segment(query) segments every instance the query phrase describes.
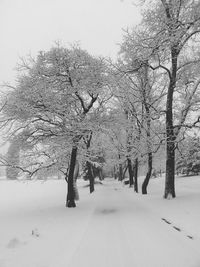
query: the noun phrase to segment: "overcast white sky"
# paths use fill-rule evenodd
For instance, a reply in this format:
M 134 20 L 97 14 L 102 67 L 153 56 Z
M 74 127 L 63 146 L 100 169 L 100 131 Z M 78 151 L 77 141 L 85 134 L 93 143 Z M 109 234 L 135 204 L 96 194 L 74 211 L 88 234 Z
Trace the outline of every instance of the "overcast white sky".
M 66 45 L 70 43 L 79 42 L 82 48 L 87 49 L 91 54 L 115 57 L 118 48 L 117 44 L 122 40 L 122 29 L 137 24 L 140 19 L 139 11 L 130 0 L 0 0 L 0 32 L 1 36 L 0 49 L 0 84 L 3 81 L 13 81 L 15 77 L 16 73 L 14 69 L 20 57 L 23 57 L 31 53 L 34 57 L 38 51 L 48 49 L 53 45 L 55 41 L 60 41 L 62 45 Z

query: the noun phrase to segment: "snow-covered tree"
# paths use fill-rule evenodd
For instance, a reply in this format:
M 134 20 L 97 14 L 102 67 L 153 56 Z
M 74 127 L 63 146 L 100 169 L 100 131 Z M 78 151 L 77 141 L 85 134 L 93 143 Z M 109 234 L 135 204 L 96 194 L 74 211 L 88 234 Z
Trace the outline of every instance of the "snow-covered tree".
M 17 138 L 13 138 L 10 142 L 10 143 L 6 156 L 6 175 L 7 179 L 13 180 L 17 179 L 18 175 L 20 171 L 18 167 L 20 162 L 20 146 L 18 141 Z
M 200 171 L 200 141 L 198 137 L 191 137 L 189 136 L 179 144 L 179 148 L 177 152 L 176 169 L 177 172 L 180 173 L 188 175 L 191 174 L 198 174 Z
M 114 66 L 114 72 L 116 84 L 114 91 L 115 96 L 120 103 L 125 114 L 124 128 L 126 128 L 127 138 L 127 155 L 126 153 L 130 182 L 131 185 L 133 175 L 135 179 L 135 187 L 137 187 L 137 171 L 139 159 L 140 158 L 148 157 L 148 170 L 142 188 L 143 195 L 147 193 L 147 188 L 152 170 L 152 154 L 156 152 L 158 149 L 164 136 L 158 126 L 161 124 L 163 112 L 162 111 L 163 93 L 163 84 L 161 87 L 159 82 L 155 80 L 158 76 L 156 72 L 154 72 L 148 68 L 148 61 L 144 61 L 139 68 L 137 60 L 135 61 L 136 54 L 131 55 L 129 50 L 126 50 L 126 42 L 121 47 L 121 53 L 118 62 Z
M 2 110 L 4 116 L 2 120 L 3 124 L 10 124 L 10 131 L 16 135 L 25 131 L 26 135 L 26 143 L 32 144 L 32 150 L 26 151 L 26 159 L 29 155 L 31 159 L 25 169 L 31 174 L 35 174 L 41 170 L 55 168 L 62 171 L 67 178 L 68 184 L 67 207 L 75 206 L 74 198 L 73 179 L 78 147 L 81 139 L 91 131 L 93 120 L 91 120 L 89 115 L 95 109 L 99 109 L 99 104 L 98 100 L 105 89 L 106 84 L 105 65 L 102 59 L 92 57 L 85 51 L 76 46 L 69 49 L 57 46 L 48 51 L 39 53 L 36 59 L 24 60 L 20 66 L 21 73 L 19 76 L 16 86 L 11 88 L 10 92 L 7 94 L 5 104 Z M 70 157 L 70 162 L 68 167 L 68 160 Z
M 103 133 L 99 132 L 100 133 L 91 132 L 88 136 L 84 137 L 84 142 L 87 149 L 86 152 L 83 163 L 83 177 L 85 180 L 89 180 L 89 184 L 90 192 L 91 194 L 94 190 L 94 182 L 96 177 L 98 177 L 101 181 L 103 178 L 103 166 L 105 162 L 104 153 L 104 149 L 105 147 L 103 143 L 104 139 L 103 137 Z
M 164 198 L 176 197 L 174 180 L 175 168 L 175 156 L 176 142 L 181 129 L 186 122 L 192 107 L 196 106 L 197 102 L 199 103 L 199 86 L 200 82 L 198 69 L 200 61 L 199 52 L 200 15 L 200 6 L 199 1 L 181 0 L 176 1 L 166 0 L 156 0 L 158 1 L 148 3 L 146 9 L 143 14 L 143 19 L 140 26 L 132 31 L 128 31 L 124 38 L 123 48 L 128 52 L 126 58 L 129 61 L 130 71 L 132 71 L 136 64 L 138 69 L 144 65 L 144 62 L 148 62 L 148 68 L 155 71 L 159 71 L 159 74 L 165 77 L 166 91 L 165 89 L 166 98 L 165 102 L 166 146 L 166 174 Z M 176 109 L 175 101 L 184 95 L 185 101 Z M 200 120 L 198 118 L 189 124 L 191 126 Z M 190 79 L 188 73 L 192 73 Z M 179 115 L 175 116 L 176 110 Z

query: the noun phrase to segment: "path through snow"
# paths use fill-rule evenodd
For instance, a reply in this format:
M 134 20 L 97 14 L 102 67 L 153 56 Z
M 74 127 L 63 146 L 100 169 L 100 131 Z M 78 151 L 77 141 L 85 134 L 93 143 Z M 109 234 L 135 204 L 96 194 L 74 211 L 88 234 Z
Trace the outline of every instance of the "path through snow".
M 144 204 L 137 196 L 133 198 L 133 189 L 122 188 L 116 184 L 113 185 L 113 180 L 106 183 L 105 187 L 99 192 L 94 200 L 95 207 L 84 234 L 69 264 L 70 267 L 91 266 L 100 267 L 104 266 L 113 267 L 111 266 L 120 267 L 179 267 L 200 266 L 200 256 L 196 247 L 187 239 L 163 223 L 159 214 L 155 213 Z M 89 255 L 92 253 L 91 258 Z
M 143 196 L 135 194 L 132 189 L 126 188 L 119 183 L 112 180 L 106 180 L 103 185 L 99 185 L 96 191 L 93 195 L 88 195 L 88 189 L 82 187 L 80 191 L 81 199 L 78 203 L 78 207 L 74 209 L 67 209 L 62 206 L 65 189 L 57 182 L 47 182 L 47 185 L 41 184 L 38 188 L 38 194 L 37 199 L 34 193 L 34 186 L 27 187 L 25 191 L 29 190 L 29 199 L 28 204 L 23 202 L 23 197 L 19 198 L 17 203 L 8 203 L 8 210 L 3 209 L 1 214 L 2 222 L 0 229 L 0 234 L 3 238 L 0 241 L 0 267 L 200 267 L 200 257 L 199 240 L 191 240 L 182 232 L 176 231 L 173 227 L 162 220 L 162 216 L 159 209 L 157 211 L 155 203 L 153 207 L 148 203 L 148 199 Z M 52 193 L 45 194 L 46 191 Z

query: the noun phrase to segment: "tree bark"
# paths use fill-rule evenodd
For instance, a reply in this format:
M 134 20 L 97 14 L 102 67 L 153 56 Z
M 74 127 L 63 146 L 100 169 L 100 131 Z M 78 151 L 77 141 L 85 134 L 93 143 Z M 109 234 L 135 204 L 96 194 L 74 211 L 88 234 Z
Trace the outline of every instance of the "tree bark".
M 77 160 L 76 160 L 74 172 L 73 183 L 74 186 L 75 200 L 79 200 L 79 196 L 77 184 L 77 180 L 79 173 L 79 164 Z
M 142 185 L 142 194 L 147 194 L 147 187 L 149 183 L 149 181 L 151 177 L 152 169 L 152 152 L 149 152 L 148 155 L 148 170 L 145 178 Z
M 134 190 L 137 194 L 138 192 L 138 158 L 136 158 L 134 164 L 133 172 L 134 174 Z
M 86 163 L 86 164 L 88 172 L 89 182 L 90 193 L 94 192 L 94 176 L 92 172 L 91 164 L 88 160 Z
M 149 106 L 146 99 L 146 95 L 145 93 L 144 101 L 146 120 L 147 125 L 146 134 L 147 141 L 148 157 L 148 170 L 144 182 L 143 180 L 142 189 L 142 194 L 147 194 L 147 188 L 151 177 L 152 169 L 152 159 L 151 138 L 151 122 L 150 111 Z M 148 78 L 147 67 L 146 70 L 146 82 L 148 85 Z
M 75 136 L 71 154 L 70 165 L 69 170 L 68 185 L 68 189 L 66 205 L 68 207 L 76 207 L 75 200 L 74 180 L 74 172 L 76 161 L 78 147 L 77 146 L 78 143 L 81 139 L 83 137 L 82 134 L 81 135 Z M 91 99 L 89 104 L 86 106 L 83 99 L 82 98 L 78 93 L 76 90 L 75 94 L 79 100 L 81 104 L 83 110 L 82 115 L 82 120 L 84 119 L 86 115 L 90 110 L 93 106 L 98 97 L 98 95 L 96 96 L 91 95 Z M 92 131 L 90 134 L 89 140 L 90 138 L 89 145 L 92 137 Z M 73 86 L 72 81 L 70 77 L 70 81 L 72 88 Z
M 128 165 L 129 179 L 129 186 L 132 187 L 133 187 L 134 182 L 133 177 L 134 173 L 133 175 L 133 169 L 132 162 L 130 158 L 127 159 Z
M 115 165 L 113 169 L 114 175 L 114 179 L 117 179 L 118 174 L 117 173 L 117 169 Z
M 94 192 L 94 174 L 93 172 L 91 163 L 88 161 L 86 161 L 87 175 L 88 173 L 89 185 L 90 193 Z M 89 149 L 91 144 L 92 136 L 93 135 L 92 130 L 88 135 L 86 139 L 85 138 L 86 149 L 87 147 L 87 152 L 89 153 Z M 89 154 L 87 155 L 89 156 Z
M 123 171 L 123 179 L 124 181 L 125 177 L 128 167 L 128 165 L 126 165 Z
M 167 151 L 166 168 L 165 186 L 164 198 L 174 198 L 176 197 L 175 190 L 175 147 L 174 143 L 170 144 L 167 144 Z
M 121 162 L 119 165 L 119 181 L 122 181 L 123 179 L 123 168 Z
M 122 181 L 123 179 L 123 170 L 122 163 L 119 163 L 119 181 Z M 118 158 L 119 156 L 119 161 L 121 159 L 121 155 L 119 153 Z
M 174 198 L 176 197 L 175 190 L 175 139 L 173 131 L 173 128 L 171 124 L 171 115 L 170 118 L 167 119 L 167 124 L 166 122 L 167 127 L 167 131 L 166 129 L 167 134 L 167 138 L 166 157 L 166 168 L 165 185 L 164 198 Z
M 177 60 L 178 54 L 175 48 L 172 48 L 171 54 L 172 60 L 172 73 L 170 81 L 167 95 L 166 112 L 166 136 L 167 140 L 166 149 L 166 168 L 165 185 L 164 198 L 174 198 L 176 197 L 175 190 L 175 140 L 176 138 L 174 133 L 173 120 L 173 97 L 174 89 L 176 85 L 177 65 Z
M 172 133 L 168 133 L 167 135 L 167 139 L 166 156 L 166 168 L 165 185 L 164 198 L 174 198 L 176 197 L 175 190 L 175 147 L 174 138 Z
M 74 171 L 76 162 L 77 150 L 77 146 L 74 146 L 72 147 L 71 156 L 69 169 L 68 184 L 68 191 L 67 196 L 66 207 L 72 208 L 70 207 L 76 207 L 75 200 L 74 183 Z

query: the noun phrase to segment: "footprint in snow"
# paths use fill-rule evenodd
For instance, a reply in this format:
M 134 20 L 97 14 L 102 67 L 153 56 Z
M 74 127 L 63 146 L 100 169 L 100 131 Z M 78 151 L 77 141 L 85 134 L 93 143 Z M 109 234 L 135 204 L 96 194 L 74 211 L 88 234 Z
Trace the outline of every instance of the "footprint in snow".
M 171 222 L 170 222 L 164 218 L 161 219 L 168 224 L 171 224 Z
M 35 237 L 39 237 L 40 236 L 39 232 L 37 228 L 36 228 L 32 230 L 31 235 Z
M 181 229 L 175 226 L 173 226 L 174 229 L 180 232 L 181 232 Z
M 166 219 L 165 218 L 161 218 L 164 222 L 170 225 L 176 230 L 180 232 L 182 232 L 181 228 L 177 227 L 178 226 L 171 225 L 172 223 Z M 187 237 L 188 238 L 193 240 L 194 238 L 194 237 L 190 235 L 186 235 Z

